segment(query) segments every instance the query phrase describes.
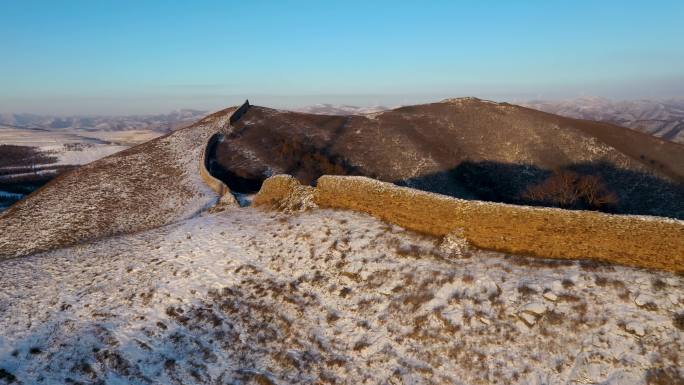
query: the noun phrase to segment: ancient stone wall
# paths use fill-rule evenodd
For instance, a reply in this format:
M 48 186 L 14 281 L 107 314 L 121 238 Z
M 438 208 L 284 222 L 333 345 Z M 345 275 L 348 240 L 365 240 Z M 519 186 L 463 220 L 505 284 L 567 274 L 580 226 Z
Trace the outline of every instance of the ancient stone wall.
M 231 125 L 238 121 L 248 110 L 251 106 L 248 100 L 246 100 L 241 106 L 234 111 L 229 120 L 229 122 Z
M 202 152 L 200 159 L 199 171 L 202 179 L 205 183 L 221 197 L 225 196 L 230 190 L 227 185 L 217 178 L 213 176 L 209 170 L 211 169 L 211 163 L 216 146 L 223 136 L 223 132 L 217 132 L 211 136 Z M 231 125 L 238 121 L 250 107 L 249 101 L 247 99 L 243 104 L 234 111 L 232 113 L 229 118 L 229 125 L 223 130 L 229 133 L 232 128 Z
M 674 271 L 684 271 L 684 222 L 665 218 L 606 214 L 590 211 L 580 211 L 522 206 L 476 201 L 468 201 L 397 186 L 365 177 L 323 176 L 318 181 L 314 194 L 314 200 L 318 207 L 348 209 L 364 212 L 386 221 L 412 230 L 437 236 L 443 236 L 455 231 L 462 233 L 471 244 L 477 247 L 546 258 L 567 259 L 587 259 L 611 262 L 625 265 Z M 261 201 L 271 203 L 289 194 L 293 183 L 265 183 L 259 194 L 269 198 Z
M 200 158 L 199 171 L 202 179 L 211 189 L 222 197 L 229 192 L 228 187 L 220 180 L 211 175 L 209 171 L 209 165 L 210 159 L 206 156 L 212 152 L 222 134 L 217 133 L 211 136 L 206 147 L 202 150 L 202 154 Z

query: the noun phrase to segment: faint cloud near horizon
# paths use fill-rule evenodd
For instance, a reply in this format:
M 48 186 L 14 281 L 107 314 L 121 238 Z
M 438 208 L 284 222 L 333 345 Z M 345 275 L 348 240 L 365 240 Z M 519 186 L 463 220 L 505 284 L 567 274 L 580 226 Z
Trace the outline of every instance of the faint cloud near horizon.
M 202 84 L 198 83 L 196 84 L 190 83 L 186 84 L 180 83 L 178 84 L 170 84 L 162 85 L 158 88 L 187 89 L 212 90 L 232 88 L 236 88 L 240 85 L 236 83 L 230 84 Z

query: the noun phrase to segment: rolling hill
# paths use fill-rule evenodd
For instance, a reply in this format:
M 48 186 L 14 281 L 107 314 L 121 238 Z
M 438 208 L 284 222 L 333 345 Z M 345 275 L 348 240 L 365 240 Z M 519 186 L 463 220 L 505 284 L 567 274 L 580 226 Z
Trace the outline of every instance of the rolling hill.
M 542 183 L 556 170 L 568 170 L 579 175 L 596 177 L 605 189 L 616 194 L 618 203 L 601 209 L 611 212 L 684 217 L 684 146 L 611 124 L 571 119 L 505 103 L 497 103 L 471 98 L 460 98 L 430 104 L 402 107 L 392 110 L 362 115 L 324 115 L 292 112 L 253 106 L 235 125 L 233 131 L 222 139 L 215 151 L 212 171 L 226 181 L 231 189 L 240 192 L 256 192 L 266 177 L 281 173 L 294 174 L 302 183 L 311 184 L 322 174 L 363 175 L 408 186 L 463 198 L 523 204 L 548 204 L 524 197 L 527 188 Z M 579 203 L 569 208 L 588 208 Z

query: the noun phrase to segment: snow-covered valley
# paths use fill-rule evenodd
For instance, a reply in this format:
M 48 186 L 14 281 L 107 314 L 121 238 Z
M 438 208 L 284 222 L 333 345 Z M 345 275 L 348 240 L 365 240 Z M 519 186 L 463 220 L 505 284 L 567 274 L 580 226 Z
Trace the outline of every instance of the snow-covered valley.
M 445 383 L 468 384 L 620 384 L 678 383 L 684 375 L 684 278 L 675 274 L 582 262 L 530 259 L 482 250 L 463 251 L 456 242 L 422 236 L 351 211 L 317 210 L 291 215 L 250 208 L 230 208 L 154 229 L 27 257 L 0 261 L 0 383 L 71 383 L 144 384 L 149 383 L 278 384 L 297 383 L 400 384 Z

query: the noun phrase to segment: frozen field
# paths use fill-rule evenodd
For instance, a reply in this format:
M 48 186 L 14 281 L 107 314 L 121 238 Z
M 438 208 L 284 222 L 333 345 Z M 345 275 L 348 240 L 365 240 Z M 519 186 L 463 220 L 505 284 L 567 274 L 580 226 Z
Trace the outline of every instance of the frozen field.
M 151 230 L 19 259 L 0 261 L 0 382 L 33 383 L 187 384 L 194 383 L 235 384 L 341 383 L 348 384 L 610 384 L 681 383 L 684 345 L 684 278 L 673 274 L 594 264 L 521 258 L 477 250 L 463 252 L 451 243 L 421 236 L 361 214 L 343 211 L 317 210 L 293 216 L 250 208 L 234 208 Z
M 59 157 L 59 164 L 81 165 L 152 139 L 163 134 L 158 132 L 140 130 L 136 131 L 95 131 L 73 130 L 42 130 L 20 129 L 0 126 L 0 145 L 9 145 L 35 147 L 51 155 Z
M 6 161 L 0 165 L 0 211 L 64 171 L 65 167 L 83 165 L 118 152 L 161 135 L 159 132 L 139 130 L 135 131 L 99 131 L 20 129 L 0 126 L 0 146 L 5 145 L 21 146 L 37 150 L 43 157 L 42 161 L 35 162 L 19 158 L 7 165 Z

